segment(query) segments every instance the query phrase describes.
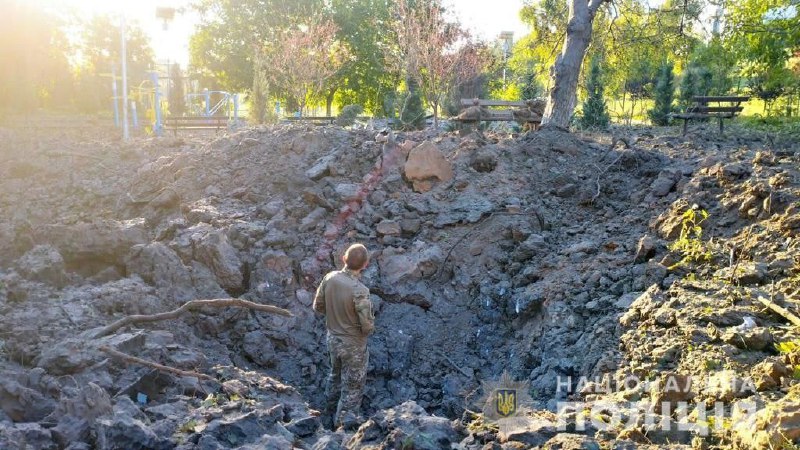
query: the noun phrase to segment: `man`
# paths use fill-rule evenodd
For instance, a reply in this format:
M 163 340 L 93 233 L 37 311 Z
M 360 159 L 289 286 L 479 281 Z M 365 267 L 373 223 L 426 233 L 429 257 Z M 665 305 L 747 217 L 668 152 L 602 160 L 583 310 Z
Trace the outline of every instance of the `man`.
M 316 292 L 313 305 L 314 310 L 326 316 L 327 343 L 330 354 L 331 370 L 326 385 L 327 413 L 333 413 L 334 409 L 333 422 L 336 427 L 352 428 L 358 424 L 368 362 L 367 339 L 374 329 L 374 320 L 369 291 L 360 281 L 360 275 L 369 262 L 368 250 L 362 244 L 354 244 L 347 249 L 343 257 L 344 269 L 327 273 Z

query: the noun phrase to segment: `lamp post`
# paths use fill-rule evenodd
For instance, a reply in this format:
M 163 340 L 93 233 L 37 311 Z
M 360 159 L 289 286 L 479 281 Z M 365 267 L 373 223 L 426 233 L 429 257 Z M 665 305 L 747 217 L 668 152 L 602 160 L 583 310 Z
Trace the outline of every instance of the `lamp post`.
M 506 63 L 510 52 L 512 47 L 513 39 L 513 32 L 505 31 L 501 32 L 499 37 L 502 42 L 503 58 L 503 88 L 506 84 Z
M 121 48 L 122 70 L 122 92 L 123 100 L 122 104 L 123 116 L 123 140 L 128 141 L 129 139 L 128 108 L 128 98 L 127 75 L 127 56 L 126 33 L 126 22 L 125 13 L 123 9 L 121 19 Z

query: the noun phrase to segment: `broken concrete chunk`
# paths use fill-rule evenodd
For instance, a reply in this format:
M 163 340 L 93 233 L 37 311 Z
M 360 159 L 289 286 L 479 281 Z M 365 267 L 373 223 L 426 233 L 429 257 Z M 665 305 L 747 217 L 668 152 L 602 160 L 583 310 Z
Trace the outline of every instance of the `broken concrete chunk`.
M 405 177 L 412 182 L 415 191 L 420 192 L 425 192 L 431 189 L 433 185 L 432 182 L 446 182 L 452 180 L 454 175 L 451 163 L 450 163 L 433 143 L 427 141 L 412 150 L 409 155 L 404 167 Z
M 220 229 L 206 233 L 195 233 L 192 237 L 195 258 L 211 270 L 220 286 L 228 292 L 236 292 L 241 290 L 243 281 L 242 264 L 237 252 L 230 242 L 226 234 Z
M 377 224 L 376 229 L 377 232 L 382 235 L 397 235 L 401 234 L 401 224 L 395 221 L 391 220 L 383 220 Z
M 17 270 L 23 277 L 29 280 L 43 282 L 59 288 L 64 286 L 67 281 L 67 276 L 65 272 L 65 264 L 63 258 L 56 248 L 48 245 L 39 245 L 30 250 L 17 261 Z

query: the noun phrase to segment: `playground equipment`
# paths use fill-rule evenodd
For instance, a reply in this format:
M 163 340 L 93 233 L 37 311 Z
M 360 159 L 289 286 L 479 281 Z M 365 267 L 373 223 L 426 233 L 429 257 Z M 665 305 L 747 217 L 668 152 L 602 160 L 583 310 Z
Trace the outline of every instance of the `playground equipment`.
M 187 103 L 193 115 L 209 117 L 217 115 L 221 111 L 226 111 L 228 116 L 238 120 L 239 100 L 239 96 L 225 91 L 215 91 L 206 89 L 200 93 L 191 93 L 187 95 Z M 198 109 L 198 104 L 202 106 Z M 216 96 L 218 99 L 213 98 Z M 216 100 L 216 103 L 212 102 Z
M 178 117 L 165 117 L 164 100 L 160 82 L 170 78 L 160 75 L 158 71 L 149 72 L 150 79 L 144 81 L 138 86 L 133 89 L 130 102 L 122 104 L 124 126 L 125 116 L 130 111 L 134 128 L 139 128 L 139 110 L 144 111 L 146 119 L 145 123 L 151 123 L 153 135 L 161 136 L 165 127 L 175 130 L 180 129 L 216 129 L 225 128 L 229 129 L 239 125 L 239 95 L 223 91 L 217 91 L 205 90 L 200 93 L 191 93 L 187 95 L 187 104 L 190 109 L 190 115 Z M 112 73 L 112 84 L 115 125 L 120 128 L 120 98 L 117 88 L 117 77 Z

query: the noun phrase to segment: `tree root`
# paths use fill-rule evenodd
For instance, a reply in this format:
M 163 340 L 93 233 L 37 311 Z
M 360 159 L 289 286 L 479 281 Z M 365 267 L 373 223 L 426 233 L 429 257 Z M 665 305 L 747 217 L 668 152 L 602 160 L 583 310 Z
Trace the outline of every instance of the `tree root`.
M 175 319 L 186 313 L 195 311 L 204 307 L 213 307 L 217 308 L 232 307 L 246 308 L 254 310 L 276 314 L 289 317 L 293 316 L 290 312 L 282 308 L 269 305 L 264 305 L 241 299 L 232 298 L 221 299 L 191 300 L 180 307 L 172 311 L 149 315 L 130 315 L 118 320 L 90 335 L 90 338 L 95 339 L 109 335 L 128 325 Z
M 213 381 L 217 381 L 216 379 L 208 375 L 192 371 L 186 371 L 164 365 L 129 355 L 113 349 L 107 346 L 101 346 L 97 349 L 115 358 L 126 362 L 140 365 L 152 368 L 156 370 L 173 374 L 183 377 L 194 377 L 205 380 Z
M 765 297 L 759 295 L 756 298 L 761 304 L 786 319 L 790 322 L 796 327 L 800 327 L 800 317 L 799 317 L 788 310 L 778 305 Z

